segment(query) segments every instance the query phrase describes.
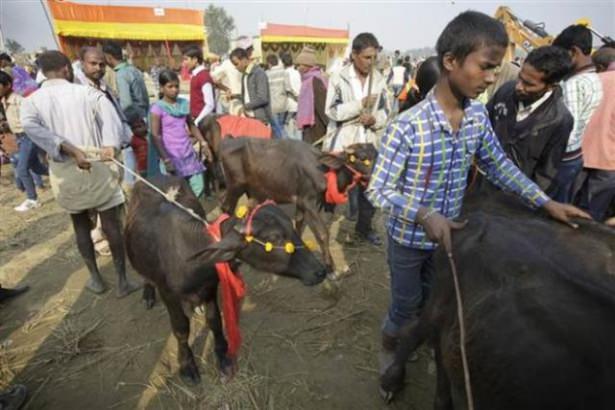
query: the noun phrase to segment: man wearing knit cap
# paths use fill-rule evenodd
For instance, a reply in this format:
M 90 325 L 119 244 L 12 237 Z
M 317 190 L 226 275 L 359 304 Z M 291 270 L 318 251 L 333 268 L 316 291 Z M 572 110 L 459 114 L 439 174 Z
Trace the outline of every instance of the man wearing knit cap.
M 315 52 L 312 48 L 304 47 L 300 54 L 296 57 L 295 62 L 301 75 L 302 82 L 298 98 L 297 117 L 297 127 L 302 130 L 303 136 L 303 140 L 311 144 L 319 140 L 325 135 L 328 122 L 328 119 L 325 113 L 325 107 L 327 88 L 327 81 L 317 64 Z

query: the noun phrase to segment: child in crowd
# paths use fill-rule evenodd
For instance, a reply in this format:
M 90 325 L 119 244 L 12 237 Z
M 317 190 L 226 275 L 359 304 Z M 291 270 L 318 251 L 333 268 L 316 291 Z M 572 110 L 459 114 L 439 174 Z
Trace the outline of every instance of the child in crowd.
M 189 183 L 196 196 L 200 197 L 204 191 L 204 167 L 193 147 L 190 134 L 196 138 L 201 144 L 202 155 L 210 159 L 208 147 L 202 135 L 191 119 L 188 100 L 178 97 L 179 91 L 179 78 L 175 72 L 168 70 L 163 70 L 159 76 L 161 98 L 151 106 L 151 124 L 152 140 L 161 159 L 161 172 L 176 175 L 185 178 Z
M 130 107 L 124 112 L 128 123 L 131 128 L 133 135 L 131 141 L 131 146 L 134 152 L 137 163 L 136 171 L 143 177 L 147 177 L 148 151 L 148 143 L 147 139 L 148 133 L 148 128 L 145 120 L 141 117 L 137 111 Z
M 448 24 L 438 39 L 436 46 L 441 73 L 435 86 L 422 101 L 398 116 L 389 125 L 379 146 L 379 153 L 367 192 L 369 200 L 388 214 L 387 228 L 388 240 L 387 258 L 390 270 L 391 286 L 391 303 L 382 327 L 382 344 L 380 356 L 380 372 L 384 373 L 392 361 L 402 328 L 417 320 L 428 296 L 434 269 L 433 253 L 438 244 L 442 244 L 447 252 L 451 253 L 451 230 L 463 228 L 464 224 L 452 220 L 460 215 L 470 166 L 474 158 L 490 181 L 502 189 L 516 193 L 534 207 L 541 207 L 554 219 L 568 223 L 571 217 L 590 217 L 573 206 L 555 202 L 543 192 L 508 159 L 493 132 L 485 106 L 475 100 L 496 78 L 495 72 L 504 56 L 509 40 L 503 24 L 480 12 L 468 11 L 459 15 Z
M 46 166 L 41 163 L 39 156 L 40 149 L 33 143 L 24 131 L 23 127 L 20 120 L 20 108 L 23 100 L 22 96 L 13 90 L 13 78 L 7 73 L 0 71 L 0 97 L 4 113 L 6 117 L 6 121 L 0 122 L 0 132 L 12 132 L 15 136 L 18 147 L 18 152 L 14 159 L 17 186 L 24 189 L 26 196 L 25 201 L 13 209 L 19 212 L 26 212 L 40 206 L 36 190 L 36 185 L 42 186 L 42 182 L 40 178 L 36 178 L 36 184 L 32 174 L 44 175 L 48 175 L 48 170 Z

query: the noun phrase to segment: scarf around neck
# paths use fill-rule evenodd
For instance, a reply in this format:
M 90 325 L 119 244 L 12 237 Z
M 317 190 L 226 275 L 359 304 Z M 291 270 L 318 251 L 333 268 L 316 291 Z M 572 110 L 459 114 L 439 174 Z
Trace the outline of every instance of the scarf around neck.
M 189 105 L 188 100 L 184 99 L 185 98 L 178 97 L 175 104 L 171 104 L 162 99 L 158 100 L 155 104 L 156 104 L 167 113 L 172 116 L 178 118 L 187 116 L 189 113 Z
M 323 76 L 319 67 L 312 67 L 311 69 L 302 75 L 302 82 L 298 99 L 297 124 L 299 128 L 309 127 L 315 124 L 314 96 L 313 81 L 315 77 L 323 83 L 326 91 L 327 85 L 327 81 Z

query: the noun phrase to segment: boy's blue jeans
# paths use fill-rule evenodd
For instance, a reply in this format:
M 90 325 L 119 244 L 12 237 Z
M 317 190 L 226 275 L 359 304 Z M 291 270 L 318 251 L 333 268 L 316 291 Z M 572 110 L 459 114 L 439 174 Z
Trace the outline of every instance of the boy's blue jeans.
M 390 271 L 391 303 L 383 324 L 383 332 L 390 336 L 396 337 L 403 326 L 418 317 L 429 295 L 434 275 L 433 250 L 424 250 L 412 248 L 398 244 L 389 234 L 388 238 L 387 259 Z

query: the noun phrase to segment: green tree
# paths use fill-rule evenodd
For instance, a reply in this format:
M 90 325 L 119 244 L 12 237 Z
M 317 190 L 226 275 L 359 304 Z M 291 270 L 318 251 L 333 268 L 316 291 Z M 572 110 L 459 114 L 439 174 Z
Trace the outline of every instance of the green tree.
M 24 47 L 18 42 L 12 39 L 8 38 L 7 39 L 5 45 L 10 54 L 14 54 L 19 53 L 25 51 Z
M 213 5 L 209 5 L 205 11 L 205 25 L 207 32 L 207 41 L 209 46 L 209 50 L 220 55 L 229 51 L 231 34 L 235 27 L 234 19 L 226 13 L 226 10 L 222 7 L 217 7 Z

